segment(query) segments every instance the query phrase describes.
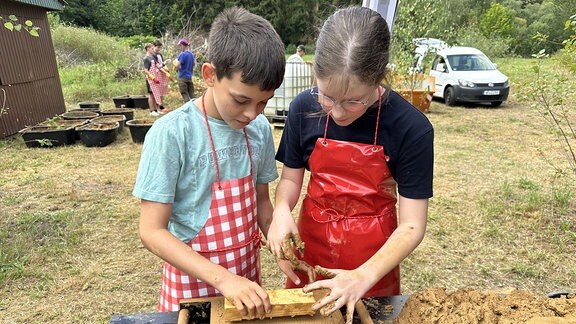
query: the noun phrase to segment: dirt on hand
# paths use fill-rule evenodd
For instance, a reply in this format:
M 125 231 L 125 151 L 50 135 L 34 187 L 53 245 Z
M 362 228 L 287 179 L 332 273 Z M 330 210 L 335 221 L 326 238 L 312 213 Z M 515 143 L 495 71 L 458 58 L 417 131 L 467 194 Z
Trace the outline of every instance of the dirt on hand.
M 422 292 L 412 295 L 405 304 L 400 314 L 394 319 L 393 323 L 430 323 L 457 324 L 464 323 L 509 324 L 516 323 L 541 324 L 552 323 L 559 324 L 576 323 L 576 297 L 572 294 L 555 298 L 550 298 L 543 296 L 538 296 L 528 291 L 522 290 L 514 290 L 506 294 L 488 291 L 466 290 L 459 290 L 452 292 L 448 292 L 443 288 L 431 288 Z

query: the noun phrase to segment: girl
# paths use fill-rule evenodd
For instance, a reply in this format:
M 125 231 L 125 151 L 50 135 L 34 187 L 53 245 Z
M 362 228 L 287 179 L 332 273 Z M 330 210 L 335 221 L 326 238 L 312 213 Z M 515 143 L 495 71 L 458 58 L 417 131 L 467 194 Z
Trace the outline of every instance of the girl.
M 389 59 L 390 35 L 387 23 L 378 13 L 367 8 L 354 7 L 340 10 L 327 19 L 317 40 L 314 67 L 318 87 L 300 94 L 292 101 L 276 159 L 284 164 L 280 181 L 277 187 L 274 214 L 268 237 L 269 248 L 278 258 L 282 257 L 281 241 L 287 235 L 300 234 L 306 249 L 302 260 L 313 266 L 320 265 L 335 274 L 335 278 L 308 283 L 308 275 L 283 268 L 288 277 L 287 287 L 304 287 L 304 292 L 320 288 L 329 288 L 331 293 L 314 306 L 315 310 L 334 302 L 333 311 L 347 305 L 347 314 L 352 314 L 356 302 L 362 297 L 396 295 L 400 294 L 400 280 L 399 265 L 421 242 L 425 232 L 429 199 L 432 195 L 433 161 L 433 128 L 425 116 L 391 89 L 381 84 L 386 75 Z M 310 171 L 310 178 L 297 225 L 291 213 L 300 195 L 305 169 Z

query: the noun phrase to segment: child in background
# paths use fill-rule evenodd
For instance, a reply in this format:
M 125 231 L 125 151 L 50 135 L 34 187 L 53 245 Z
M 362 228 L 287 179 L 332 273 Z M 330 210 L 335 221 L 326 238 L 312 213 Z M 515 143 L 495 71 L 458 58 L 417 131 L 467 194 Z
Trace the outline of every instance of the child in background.
M 143 61 L 145 76 L 146 87 L 149 98 L 148 99 L 149 108 L 151 116 L 159 116 L 156 100 L 153 92 L 152 87 L 153 85 L 156 92 L 157 86 L 155 85 L 159 83 L 156 75 L 153 71 L 153 64 L 156 60 L 155 56 L 154 45 L 152 44 L 146 44 L 144 48 L 145 48 L 146 54 Z
M 189 50 L 189 42 L 187 38 L 183 38 L 179 40 L 178 45 L 181 50 L 181 52 L 178 57 L 178 58 L 173 61 L 174 67 L 178 72 L 178 78 L 179 90 L 183 98 L 184 102 L 187 102 L 194 98 L 194 86 L 192 78 L 193 72 L 194 67 L 196 63 L 195 55 Z
M 163 97 L 169 94 L 170 86 L 169 88 L 168 75 L 161 69 L 165 67 L 166 63 L 162 54 L 161 55 L 161 50 L 163 45 L 160 40 L 156 40 L 152 43 L 154 46 L 154 60 L 152 69 L 157 77 L 157 81 L 158 81 L 153 89 L 154 93 L 154 97 L 158 106 L 158 113 L 161 114 L 168 112 L 163 103 Z
M 177 311 L 182 298 L 205 297 L 221 295 L 233 302 L 241 313 L 250 317 L 264 316 L 271 308 L 269 297 L 260 284 L 260 267 L 259 260 L 260 232 L 267 234 L 273 210 L 269 195 L 269 183 L 278 177 L 274 156 L 274 144 L 270 126 L 265 116 L 261 114 L 267 102 L 282 83 L 285 68 L 284 45 L 269 21 L 240 8 L 230 8 L 219 14 L 212 25 L 209 36 L 207 60 L 201 67 L 201 74 L 208 87 L 203 95 L 155 122 L 146 137 L 133 194 L 141 199 L 139 233 L 144 246 L 165 261 L 163 265 L 163 279 L 159 305 L 159 311 Z

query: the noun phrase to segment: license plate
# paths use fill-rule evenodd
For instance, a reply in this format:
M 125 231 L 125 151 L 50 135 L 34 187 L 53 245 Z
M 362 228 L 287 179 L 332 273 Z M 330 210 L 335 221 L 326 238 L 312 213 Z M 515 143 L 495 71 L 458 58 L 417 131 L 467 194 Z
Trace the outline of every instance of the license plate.
M 485 95 L 499 95 L 500 93 L 500 91 L 498 90 L 487 90 L 482 93 Z

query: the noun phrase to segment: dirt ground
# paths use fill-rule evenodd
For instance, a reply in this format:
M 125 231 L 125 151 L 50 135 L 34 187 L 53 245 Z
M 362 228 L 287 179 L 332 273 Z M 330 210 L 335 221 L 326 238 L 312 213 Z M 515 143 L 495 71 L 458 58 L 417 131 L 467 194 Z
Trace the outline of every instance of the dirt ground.
M 540 298 L 553 291 L 575 291 L 576 273 L 572 260 L 576 246 L 575 204 L 572 181 L 564 188 L 565 175 L 559 176 L 553 166 L 562 166 L 563 156 L 558 151 L 554 136 L 528 105 L 511 101 L 499 108 L 449 107 L 434 102 L 428 117 L 435 127 L 434 197 L 430 201 L 428 228 L 423 242 L 401 265 L 402 293 L 416 296 L 406 305 L 409 310 L 421 304 L 426 306 L 426 314 L 413 313 L 413 323 L 433 323 L 430 319 L 447 315 L 441 305 L 455 305 L 467 296 L 462 292 L 453 294 L 449 292 L 469 289 L 480 300 L 491 300 L 496 308 L 506 302 L 494 296 L 479 295 L 481 291 L 510 287 L 530 291 L 542 304 L 549 303 Z M 48 149 L 27 149 L 23 142 L 8 143 L 0 149 L 0 246 L 13 246 L 18 255 L 4 263 L 4 255 L 0 255 L 0 273 L 14 273 L 0 282 L 0 323 L 108 323 L 112 315 L 155 312 L 159 292 L 162 262 L 142 246 L 138 236 L 139 201 L 131 195 L 142 146 L 132 142 L 125 131 L 116 142 L 104 148 L 87 148 L 79 144 L 67 147 Z M 263 287 L 276 290 L 284 285 L 285 279 L 268 251 L 263 248 L 261 255 Z M 282 131 L 274 129 L 274 141 L 278 144 Z M 33 237 L 22 238 L 19 229 Z M 443 287 L 447 291 L 426 289 L 431 287 Z M 273 195 L 275 182 L 269 188 Z M 434 304 L 426 300 L 436 298 Z

